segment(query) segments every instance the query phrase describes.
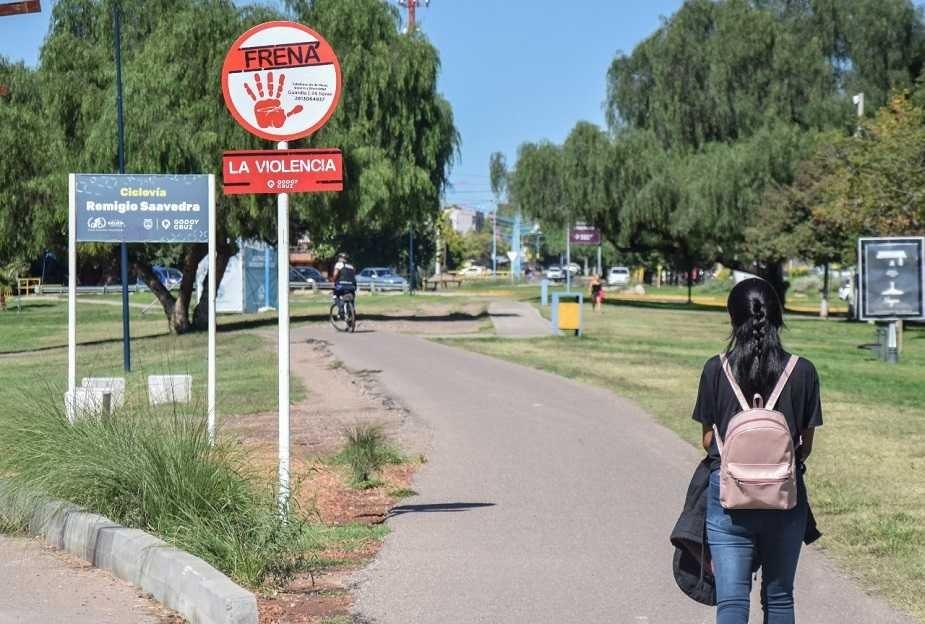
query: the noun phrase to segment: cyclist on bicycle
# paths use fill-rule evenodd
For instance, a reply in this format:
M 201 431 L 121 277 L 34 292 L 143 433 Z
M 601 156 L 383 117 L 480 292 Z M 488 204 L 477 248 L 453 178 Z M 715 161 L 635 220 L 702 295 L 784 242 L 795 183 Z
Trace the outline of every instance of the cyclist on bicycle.
M 340 252 L 337 256 L 337 261 L 334 268 L 333 278 L 334 288 L 333 296 L 338 301 L 339 307 L 339 313 L 342 320 L 344 315 L 343 300 L 346 295 L 354 297 L 357 290 L 356 275 L 356 270 L 350 262 L 346 253 Z

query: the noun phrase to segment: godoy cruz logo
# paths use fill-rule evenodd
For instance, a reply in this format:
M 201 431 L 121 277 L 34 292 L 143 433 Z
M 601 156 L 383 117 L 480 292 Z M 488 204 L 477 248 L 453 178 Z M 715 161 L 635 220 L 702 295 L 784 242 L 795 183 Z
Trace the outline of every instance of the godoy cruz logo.
M 244 89 L 248 95 L 255 103 L 254 111 L 257 124 L 262 128 L 282 128 L 288 118 L 303 111 L 303 105 L 297 105 L 287 112 L 283 109 L 280 98 L 283 92 L 285 81 L 285 74 L 278 73 L 276 91 L 274 95 L 274 75 L 271 70 L 266 77 L 266 94 L 264 90 L 264 85 L 259 73 L 254 73 L 254 79 L 259 99 L 249 84 L 244 83 Z
M 107 225 L 107 220 L 103 217 L 91 217 L 88 221 L 87 225 L 89 230 L 96 230 L 105 229 Z

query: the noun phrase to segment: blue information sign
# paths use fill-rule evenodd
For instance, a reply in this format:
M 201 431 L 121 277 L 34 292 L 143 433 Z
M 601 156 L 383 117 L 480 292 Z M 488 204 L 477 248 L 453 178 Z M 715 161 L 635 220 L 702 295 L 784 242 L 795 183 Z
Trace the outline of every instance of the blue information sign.
M 209 175 L 156 175 L 76 174 L 76 236 L 78 241 L 109 242 L 159 242 L 163 243 L 208 242 L 209 194 Z

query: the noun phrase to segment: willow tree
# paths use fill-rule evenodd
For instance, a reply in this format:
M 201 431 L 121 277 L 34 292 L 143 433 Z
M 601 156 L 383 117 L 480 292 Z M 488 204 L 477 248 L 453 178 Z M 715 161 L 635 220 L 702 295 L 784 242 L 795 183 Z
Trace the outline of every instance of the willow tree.
M 42 91 L 39 74 L 20 63 L 13 64 L 0 57 L 0 83 L 8 86 L 9 94 L 0 98 L 0 174 L 0 267 L 16 260 L 24 260 L 39 257 L 47 246 L 59 246 L 64 242 L 63 230 L 66 226 L 66 214 L 49 208 L 66 192 L 66 186 L 55 173 L 60 167 L 60 157 L 63 152 L 62 137 L 58 127 L 47 123 L 43 111 Z M 36 233 L 55 233 L 50 240 Z
M 699 212 L 697 222 L 732 224 L 716 231 L 697 255 L 711 256 L 731 266 L 753 269 L 773 281 L 781 295 L 785 292 L 779 255 L 745 244 L 745 232 L 756 220 L 765 189 L 793 183 L 796 164 L 806 155 L 804 143 L 795 135 L 811 135 L 830 128 L 846 132 L 853 128 L 850 94 L 863 89 L 873 104 L 882 104 L 890 87 L 912 85 L 923 65 L 923 32 L 920 12 L 907 0 L 691 0 L 629 54 L 617 55 L 608 73 L 607 118 L 615 135 L 641 130 L 650 133 L 673 160 L 680 159 L 679 170 L 694 168 L 694 173 L 675 177 L 677 193 Z M 653 183 L 642 177 L 636 186 L 640 193 Z
M 271 147 L 238 127 L 225 109 L 219 84 L 221 64 L 230 45 L 240 33 L 260 22 L 287 17 L 312 25 L 330 41 L 342 61 L 344 93 L 339 107 L 326 127 L 301 146 L 337 147 L 344 151 L 345 192 L 320 195 L 293 195 L 290 203 L 295 234 L 308 233 L 322 251 L 345 245 L 365 254 L 397 254 L 396 233 L 415 223 L 435 222 L 439 214 L 439 201 L 458 141 L 449 104 L 437 93 L 438 55 L 421 33 L 401 37 L 397 10 L 377 0 L 322 0 L 290 3 L 288 17 L 263 6 L 238 6 L 230 0 L 118 0 L 122 16 L 122 54 L 125 95 L 126 172 L 220 174 L 223 150 Z M 10 107 L 0 104 L 0 114 L 11 122 L 0 129 L 3 154 L 30 151 L 33 155 L 16 163 L 4 157 L 0 170 L 1 207 L 44 205 L 41 217 L 32 216 L 30 235 L 12 239 L 15 249 L 33 254 L 40 246 L 62 250 L 66 240 L 66 172 L 114 172 L 117 166 L 112 18 L 113 2 L 97 0 L 61 0 L 53 6 L 51 24 L 36 72 L 0 66 L 0 71 L 21 73 L 35 88 L 16 89 Z M 133 266 L 162 303 L 171 331 L 183 333 L 205 322 L 205 304 L 189 314 L 197 267 L 207 251 L 204 244 L 168 245 L 132 244 L 129 251 Z M 223 197 L 218 194 L 218 281 L 239 239 L 276 240 L 275 200 L 271 196 Z M 154 276 L 151 265 L 161 262 L 179 263 L 184 275 L 177 294 L 168 292 Z M 114 246 L 88 245 L 80 254 L 115 265 Z M 39 127 L 49 140 L 31 145 L 31 135 L 19 129 Z M 0 216 L 0 229 L 9 222 Z
M 344 151 L 345 167 L 344 193 L 296 196 L 292 204 L 301 227 L 332 252 L 337 247 L 349 250 L 356 259 L 379 262 L 397 258 L 405 246 L 403 234 L 410 229 L 429 236 L 416 236 L 415 258 L 435 253 L 433 234 L 441 216 L 440 201 L 459 142 L 450 104 L 438 93 L 439 54 L 419 29 L 410 35 L 400 34 L 397 9 L 378 0 L 316 0 L 312 2 L 289 2 L 295 19 L 312 26 L 325 35 L 339 55 L 344 77 L 344 94 L 338 110 L 327 125 L 307 143 L 312 146 L 337 146 Z

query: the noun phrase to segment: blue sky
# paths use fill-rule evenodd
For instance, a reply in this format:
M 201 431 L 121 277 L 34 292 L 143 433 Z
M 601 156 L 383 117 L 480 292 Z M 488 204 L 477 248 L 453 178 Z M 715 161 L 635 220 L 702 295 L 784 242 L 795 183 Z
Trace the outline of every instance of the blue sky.
M 551 140 L 560 143 L 579 119 L 604 124 L 603 104 L 606 93 L 605 74 L 617 51 L 628 51 L 660 25 L 661 16 L 670 16 L 682 4 L 682 0 L 585 0 L 579 3 L 560 0 L 433 0 L 428 8 L 418 10 L 420 26 L 440 52 L 442 61 L 440 89 L 453 106 L 456 123 L 462 137 L 461 155 L 454 167 L 445 200 L 488 210 L 493 201 L 488 182 L 488 157 L 494 150 L 503 152 L 512 166 L 518 146 L 525 141 Z M 0 54 L 34 64 L 48 25 L 51 0 L 43 1 L 43 14 L 9 17 L 0 21 Z

